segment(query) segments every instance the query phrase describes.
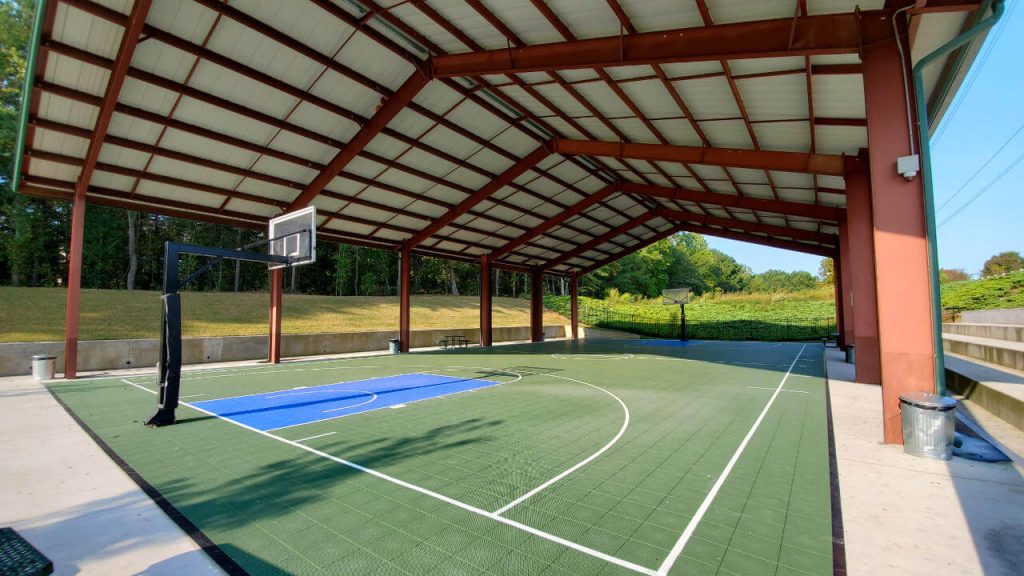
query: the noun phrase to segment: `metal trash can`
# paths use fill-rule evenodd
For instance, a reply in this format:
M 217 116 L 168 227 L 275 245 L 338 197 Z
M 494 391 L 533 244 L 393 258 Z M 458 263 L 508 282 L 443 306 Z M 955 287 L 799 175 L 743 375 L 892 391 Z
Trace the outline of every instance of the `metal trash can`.
M 389 339 L 389 350 L 391 354 L 400 354 L 400 339 Z
M 914 456 L 935 459 L 950 460 L 952 456 L 955 426 L 955 409 L 957 403 L 955 399 L 924 392 L 915 392 L 900 396 L 900 404 L 904 452 Z
M 851 364 L 855 364 L 855 349 L 854 345 L 847 345 L 845 352 L 845 359 L 846 363 Z
M 32 374 L 35 380 L 39 381 L 46 380 L 50 380 L 55 378 L 55 374 L 56 356 L 52 355 L 38 354 L 32 356 Z

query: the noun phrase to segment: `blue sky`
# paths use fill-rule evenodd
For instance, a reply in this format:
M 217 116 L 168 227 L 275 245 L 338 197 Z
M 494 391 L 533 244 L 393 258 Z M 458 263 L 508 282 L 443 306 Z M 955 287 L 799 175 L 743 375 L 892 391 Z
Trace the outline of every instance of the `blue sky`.
M 1008 2 L 1006 15 L 989 36 L 932 140 L 932 162 L 935 181 L 940 267 L 961 268 L 972 274 L 978 273 L 987 257 L 1002 251 L 1024 251 L 1024 98 L 1024 9 L 1019 8 L 1020 2 Z M 741 242 L 707 237 L 710 245 L 731 255 L 757 272 L 773 269 L 817 271 L 820 258 Z

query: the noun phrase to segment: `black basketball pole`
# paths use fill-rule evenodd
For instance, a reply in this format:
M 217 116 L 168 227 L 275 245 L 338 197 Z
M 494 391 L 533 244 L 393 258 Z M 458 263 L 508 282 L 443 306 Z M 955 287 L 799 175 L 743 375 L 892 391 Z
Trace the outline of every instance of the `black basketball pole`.
M 680 304 L 680 314 L 681 330 L 680 341 L 688 341 L 687 333 L 685 311 L 685 304 Z
M 182 356 L 180 289 L 203 274 L 216 262 L 225 259 L 289 265 L 293 262 L 288 256 L 252 252 L 244 249 L 230 249 L 166 242 L 162 305 L 159 365 L 159 392 L 157 410 L 144 424 L 151 427 L 159 427 L 174 424 L 176 420 L 175 411 L 179 403 Z M 179 279 L 178 266 L 180 254 L 190 254 L 212 258 L 183 281 Z M 258 243 L 267 243 L 277 239 L 269 239 Z

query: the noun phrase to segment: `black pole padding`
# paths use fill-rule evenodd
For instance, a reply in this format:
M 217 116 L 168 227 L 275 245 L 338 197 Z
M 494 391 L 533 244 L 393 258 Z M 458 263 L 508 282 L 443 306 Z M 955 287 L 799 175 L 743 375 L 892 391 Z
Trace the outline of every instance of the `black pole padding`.
M 687 333 L 685 311 L 685 304 L 680 304 L 680 312 L 681 330 L 680 341 L 688 341 Z

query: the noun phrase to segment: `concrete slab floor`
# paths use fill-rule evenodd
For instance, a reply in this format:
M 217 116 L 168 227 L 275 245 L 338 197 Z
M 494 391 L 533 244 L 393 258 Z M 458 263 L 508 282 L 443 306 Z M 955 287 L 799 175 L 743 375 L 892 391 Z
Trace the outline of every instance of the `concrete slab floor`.
M 28 377 L 0 378 L 0 437 L 4 440 L 3 456 L 0 460 L 0 526 L 11 526 L 53 562 L 56 575 L 212 575 L 224 573 L 92 440 L 57 403 L 41 384 Z
M 1011 463 L 982 463 L 956 458 L 948 462 L 917 458 L 904 454 L 901 446 L 882 444 L 881 391 L 880 386 L 853 383 L 853 366 L 845 363 L 841 351 L 829 350 L 827 356 L 848 569 L 850 575 L 927 575 L 943 574 L 972 575 L 1019 575 L 1024 564 L 1024 469 Z

